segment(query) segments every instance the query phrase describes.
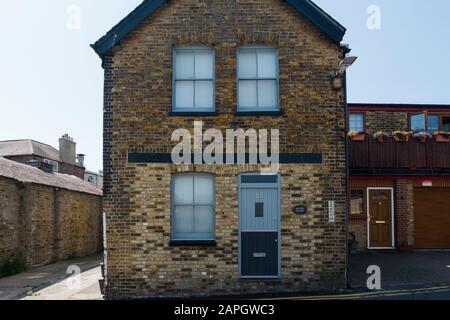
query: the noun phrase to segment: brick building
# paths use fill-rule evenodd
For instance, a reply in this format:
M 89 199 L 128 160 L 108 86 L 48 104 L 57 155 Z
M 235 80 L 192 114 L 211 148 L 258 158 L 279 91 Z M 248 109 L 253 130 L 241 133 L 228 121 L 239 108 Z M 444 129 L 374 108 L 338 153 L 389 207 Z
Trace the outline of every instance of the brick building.
M 349 150 L 350 188 L 349 233 L 358 242 L 354 246 L 356 250 L 377 249 L 375 248 L 410 250 L 415 249 L 450 249 L 450 144 L 447 139 L 450 128 L 450 105 L 407 105 L 371 104 L 349 104 L 349 121 L 351 130 L 366 133 L 363 141 L 351 141 Z M 396 142 L 392 136 L 395 131 L 407 132 L 404 141 Z M 377 139 L 374 137 L 377 133 L 384 138 Z M 444 135 L 435 135 L 439 132 Z
M 146 0 L 92 47 L 101 58 L 105 72 L 104 95 L 104 209 L 107 215 L 107 257 L 106 298 L 235 294 L 345 288 L 346 246 L 346 160 L 345 89 L 333 90 L 331 78 L 349 49 L 339 44 L 346 30 L 309 0 L 213 1 L 190 0 L 166 1 Z M 174 130 L 182 127 L 192 133 L 195 120 L 202 120 L 204 128 L 229 129 L 279 129 L 280 170 L 277 175 L 259 175 L 262 164 L 219 165 L 174 165 L 170 155 L 175 143 L 170 139 Z
M 0 272 L 4 266 L 12 261 L 17 264 L 22 264 L 27 269 L 52 263 L 72 257 L 80 257 L 99 252 L 102 248 L 102 192 L 81 179 L 70 175 L 45 172 L 39 169 L 0 157 Z
M 77 176 L 82 179 L 84 178 L 85 169 L 83 165 L 77 162 L 76 147 L 75 141 L 66 134 L 59 139 L 59 150 L 49 145 L 30 139 L 18 140 L 0 141 L 0 156 L 8 159 L 22 163 L 36 166 L 47 167 L 53 172 Z

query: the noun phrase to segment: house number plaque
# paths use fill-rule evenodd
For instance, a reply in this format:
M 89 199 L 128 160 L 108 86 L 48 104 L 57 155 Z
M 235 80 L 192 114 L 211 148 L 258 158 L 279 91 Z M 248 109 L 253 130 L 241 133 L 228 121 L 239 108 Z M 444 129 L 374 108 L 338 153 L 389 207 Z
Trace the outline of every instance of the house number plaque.
M 294 214 L 300 215 L 308 213 L 307 212 L 307 208 L 305 206 L 301 205 L 297 206 L 295 206 L 292 210 Z

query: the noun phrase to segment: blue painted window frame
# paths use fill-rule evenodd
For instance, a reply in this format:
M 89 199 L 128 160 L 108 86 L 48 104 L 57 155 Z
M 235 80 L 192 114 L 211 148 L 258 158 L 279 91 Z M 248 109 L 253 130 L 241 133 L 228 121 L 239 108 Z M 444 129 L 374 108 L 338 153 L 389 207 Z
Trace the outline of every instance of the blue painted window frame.
M 188 113 L 198 114 L 205 113 L 214 113 L 216 110 L 215 104 L 216 96 L 215 92 L 216 84 L 216 80 L 215 67 L 216 63 L 215 58 L 215 49 L 210 47 L 196 46 L 188 46 L 184 47 L 176 47 L 173 49 L 172 60 L 173 58 L 172 67 L 172 113 L 174 114 L 181 113 L 179 114 Z M 212 79 L 193 78 L 191 79 L 176 79 L 176 56 L 177 52 L 183 52 L 192 52 L 195 56 L 195 52 L 205 51 L 209 51 L 212 55 L 213 65 L 212 75 Z M 209 108 L 201 108 L 193 106 L 190 108 L 177 108 L 176 103 L 176 81 L 194 81 L 194 98 L 195 96 L 195 81 L 210 81 L 212 80 L 213 84 L 213 105 Z M 195 68 L 195 59 L 194 61 L 194 70 Z
M 193 172 L 184 172 L 172 174 L 171 181 L 171 242 L 176 243 L 181 243 L 202 242 L 209 243 L 216 240 L 216 178 L 214 174 Z M 181 176 L 189 176 L 193 177 L 198 176 L 208 177 L 212 179 L 214 187 L 213 194 L 214 197 L 212 207 L 214 218 L 214 228 L 212 237 L 204 238 L 199 237 L 197 238 L 177 238 L 175 234 L 174 224 L 174 220 L 175 208 L 177 205 L 175 202 L 175 182 L 176 178 Z M 181 206 L 196 206 L 195 201 L 191 204 L 184 204 Z M 208 205 L 201 204 L 197 206 L 206 206 Z M 194 212 L 195 215 L 195 209 Z
M 278 48 L 273 47 L 269 46 L 244 46 L 237 49 L 237 71 L 236 75 L 237 83 L 236 81 L 237 89 L 237 113 L 271 113 L 280 111 L 280 75 L 279 56 L 279 52 Z M 271 51 L 275 53 L 277 63 L 276 78 L 259 78 L 258 74 L 254 80 L 249 78 L 241 79 L 239 78 L 240 62 L 240 53 L 243 51 L 256 51 L 256 56 L 258 60 L 258 51 Z M 277 105 L 271 108 L 259 108 L 258 106 L 254 107 L 243 107 L 239 106 L 240 97 L 239 94 L 239 84 L 241 80 L 246 81 L 252 80 L 257 82 L 257 100 L 258 98 L 258 82 L 266 80 L 276 80 L 276 85 Z M 258 61 L 256 61 L 256 67 L 258 71 Z

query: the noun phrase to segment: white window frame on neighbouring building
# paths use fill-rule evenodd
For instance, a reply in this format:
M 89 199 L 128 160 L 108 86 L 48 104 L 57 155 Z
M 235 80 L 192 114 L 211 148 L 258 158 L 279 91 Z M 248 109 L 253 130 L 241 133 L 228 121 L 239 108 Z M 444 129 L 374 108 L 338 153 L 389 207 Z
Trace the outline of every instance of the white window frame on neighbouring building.
M 171 192 L 171 209 L 172 215 L 171 229 L 172 241 L 215 241 L 215 178 L 213 174 L 191 173 L 181 173 L 172 175 Z
M 58 172 L 59 170 L 59 163 L 56 161 L 48 159 L 44 159 L 43 162 L 48 164 L 52 165 L 53 169 L 53 172 Z
M 215 53 L 214 49 L 206 47 L 180 47 L 173 50 L 173 102 L 172 112 L 191 112 L 195 113 L 210 112 L 215 112 Z
M 278 49 L 264 46 L 258 46 L 254 47 L 242 47 L 237 50 L 237 70 L 238 112 L 275 112 L 280 110 L 279 104 L 279 56 Z
M 349 120 L 349 126 L 351 131 L 364 132 L 365 128 L 365 115 L 362 113 L 350 113 Z

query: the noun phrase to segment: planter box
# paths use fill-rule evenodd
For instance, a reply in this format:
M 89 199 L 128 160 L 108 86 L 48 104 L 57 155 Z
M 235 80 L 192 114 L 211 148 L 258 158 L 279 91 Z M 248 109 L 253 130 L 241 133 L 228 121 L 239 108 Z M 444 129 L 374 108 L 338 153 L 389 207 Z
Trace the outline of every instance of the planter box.
M 360 133 L 360 134 L 353 136 L 350 137 L 350 140 L 353 141 L 365 141 L 365 133 Z
M 408 142 L 410 138 L 410 135 L 408 135 L 401 137 L 394 135 L 393 136 L 394 140 L 397 142 Z
M 449 142 L 450 140 L 450 136 L 444 135 L 434 135 L 436 142 L 442 143 Z

